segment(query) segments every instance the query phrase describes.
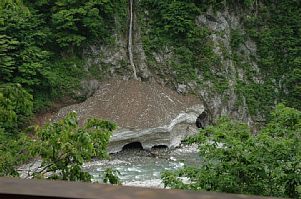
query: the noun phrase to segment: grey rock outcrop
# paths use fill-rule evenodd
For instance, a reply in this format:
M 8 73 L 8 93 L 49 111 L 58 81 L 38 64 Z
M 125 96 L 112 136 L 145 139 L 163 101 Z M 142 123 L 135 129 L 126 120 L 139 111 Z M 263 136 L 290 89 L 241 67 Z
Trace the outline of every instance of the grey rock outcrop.
M 169 148 L 174 148 L 180 145 L 181 141 L 187 137 L 196 134 L 198 131 L 195 125 L 195 122 L 199 114 L 200 114 L 204 111 L 204 107 L 200 105 L 192 107 L 185 112 L 181 112 L 177 117 L 170 121 L 170 123 L 165 125 L 152 128 L 140 129 L 131 130 L 127 129 L 121 129 L 114 133 L 110 140 L 110 144 L 108 150 L 111 153 L 115 153 L 121 151 L 125 145 L 135 142 L 140 142 L 143 148 L 148 150 L 155 146 L 159 146 L 163 145 Z
M 95 93 L 99 86 L 99 82 L 97 80 L 93 79 L 94 80 L 82 80 L 80 83 L 80 90 L 76 93 L 77 97 L 76 95 L 77 98 L 81 98 L 85 99 L 92 96 Z
M 215 11 L 208 9 L 208 11 L 196 17 L 195 22 L 198 27 L 207 29 L 209 33 L 208 38 L 213 53 L 218 59 L 214 66 L 210 66 L 208 70 L 201 65 L 195 67 L 195 72 L 196 78 L 182 80 L 178 81 L 174 74 L 175 72 L 171 64 L 176 59 L 175 46 L 165 46 L 155 52 L 152 52 L 152 56 L 147 57 L 152 61 L 149 67 L 152 69 L 152 73 L 159 77 L 164 84 L 172 85 L 177 92 L 183 94 L 192 92 L 198 95 L 202 100 L 209 111 L 212 122 L 221 116 L 227 116 L 244 121 L 253 127 L 256 120 L 262 120 L 260 114 L 254 115 L 250 114 L 247 94 L 239 90 L 244 84 L 247 85 L 254 83 L 260 85 L 264 83 L 262 75 L 257 63 L 256 44 L 247 35 L 244 29 L 244 26 L 239 17 L 236 13 L 226 8 L 221 11 Z M 242 39 L 234 48 L 232 42 L 235 37 L 235 33 L 239 33 Z
M 206 14 L 201 15 L 197 17 L 197 25 L 201 27 L 207 27 L 211 32 L 210 36 L 213 46 L 213 51 L 220 59 L 220 66 L 215 68 L 213 67 L 210 69 L 213 74 L 222 76 L 227 84 L 227 88 L 222 92 L 218 92 L 214 91 L 214 82 L 207 80 L 201 75 L 198 76 L 203 82 L 202 88 L 198 88 L 197 92 L 211 109 L 213 116 L 227 115 L 246 122 L 251 126 L 252 126 L 254 122 L 252 117 L 250 116 L 244 93 L 238 93 L 236 89 L 238 82 L 243 82 L 248 83 L 248 79 L 246 74 L 250 71 L 254 74 L 251 81 L 259 83 L 262 83 L 260 72 L 256 62 L 256 46 L 253 41 L 246 37 L 244 42 L 238 45 L 236 50 L 231 47 L 231 40 L 233 36 L 233 31 L 238 31 L 241 35 L 245 35 L 244 28 L 240 21 L 240 18 L 226 8 L 223 12 L 213 12 L 212 10 L 208 10 Z M 240 63 L 249 65 L 248 66 L 247 70 L 237 64 L 233 57 L 235 53 L 240 57 Z

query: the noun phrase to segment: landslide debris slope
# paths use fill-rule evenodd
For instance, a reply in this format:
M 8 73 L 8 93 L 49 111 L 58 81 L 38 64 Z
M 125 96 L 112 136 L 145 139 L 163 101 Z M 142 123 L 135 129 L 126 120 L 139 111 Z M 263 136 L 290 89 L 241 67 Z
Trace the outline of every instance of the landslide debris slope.
M 54 118 L 56 120 L 65 116 L 69 111 L 76 111 L 78 115 L 80 124 L 82 124 L 89 118 L 94 117 L 114 121 L 120 128 L 133 129 L 139 129 L 152 128 L 165 125 L 178 116 L 179 113 L 184 112 L 196 105 L 201 105 L 202 103 L 197 96 L 189 95 L 184 96 L 168 88 L 162 86 L 155 82 L 150 81 L 148 82 L 143 82 L 135 80 L 118 80 L 115 79 L 107 81 L 101 83 L 98 89 L 92 97 L 81 103 L 62 108 Z

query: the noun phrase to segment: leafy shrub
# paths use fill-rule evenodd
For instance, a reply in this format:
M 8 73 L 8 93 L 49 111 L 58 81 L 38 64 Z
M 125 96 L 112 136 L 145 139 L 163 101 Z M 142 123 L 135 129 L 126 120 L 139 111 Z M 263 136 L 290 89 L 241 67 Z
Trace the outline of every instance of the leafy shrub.
M 111 133 L 116 127 L 116 125 L 107 121 L 92 119 L 87 122 L 84 127 L 79 127 L 78 125 L 76 113 L 70 113 L 63 119 L 58 122 L 47 124 L 43 127 L 39 127 L 28 129 L 28 131 L 35 131 L 35 135 L 31 138 L 23 133 L 21 133 L 16 136 L 7 136 L 4 132 L 2 128 L 0 128 L 0 176 L 18 176 L 17 166 L 26 162 L 35 157 L 39 157 L 42 158 L 42 162 L 41 169 L 33 173 L 32 177 L 38 178 L 57 179 L 72 181 L 91 181 L 91 176 L 89 173 L 82 170 L 82 165 L 84 161 L 89 161 L 92 157 L 103 158 L 107 158 L 108 156 L 106 150 Z M 112 171 L 112 175 L 114 176 L 114 172 Z
M 115 170 L 111 168 L 107 168 L 104 173 L 105 173 L 104 176 L 103 182 L 105 183 L 116 184 L 120 185 L 121 183 L 120 178 L 119 180 L 118 174 L 121 174 L 117 171 L 119 170 Z
M 82 170 L 82 165 L 84 161 L 89 161 L 92 157 L 107 158 L 106 148 L 108 144 L 111 133 L 116 127 L 115 125 L 109 122 L 92 119 L 87 122 L 83 127 L 79 127 L 77 120 L 77 114 L 73 112 L 70 113 L 63 119 L 58 122 L 48 124 L 42 128 L 38 128 L 36 134 L 35 140 L 36 147 L 34 150 L 37 155 L 41 156 L 42 160 L 42 170 L 34 174 L 35 177 L 41 177 L 51 179 L 58 179 L 72 181 L 90 181 L 91 177 L 89 173 Z M 50 175 L 46 176 L 44 175 L 50 171 Z
M 49 36 L 49 30 L 43 27 L 43 21 L 40 20 L 38 16 L 31 12 L 22 4 L 17 4 L 13 6 L 6 6 L 3 10 L 0 8 L 0 35 L 1 40 L 0 45 L 0 58 L 1 62 L 0 67 L 1 74 L 3 71 L 3 76 L 0 77 L 0 81 L 7 82 L 17 82 L 30 91 L 32 91 L 34 87 L 39 85 L 45 80 L 44 71 L 48 70 L 47 65 L 50 54 L 47 50 L 43 49 L 43 46 Z
M 10 37 L 9 36 L 0 34 L 0 72 L 1 74 L 0 81 L 9 81 L 13 76 L 16 66 L 15 67 L 16 62 L 14 57 L 17 56 L 15 52 L 14 52 L 18 46 L 19 42 L 17 40 L 13 39 Z
M 110 35 L 110 26 L 114 21 L 112 16 L 114 12 L 114 5 L 111 1 L 103 0 L 96 1 L 94 0 L 81 0 L 83 1 L 76 0 L 72 1 L 58 0 L 48 0 L 44 1 L 32 2 L 30 5 L 43 15 L 44 19 L 48 24 L 50 26 L 55 43 L 55 45 L 67 51 L 72 50 L 76 47 L 81 46 L 89 41 L 97 39 L 102 40 L 107 39 Z
M 180 0 L 172 1 L 156 1 L 144 0 L 140 2 L 142 8 L 146 9 L 150 14 L 150 31 L 149 35 L 151 40 L 160 46 L 162 46 L 156 41 L 161 42 L 158 40 L 166 40 L 164 42 L 165 44 L 167 39 L 175 42 L 180 42 L 185 41 L 188 36 L 194 31 L 196 26 L 195 22 L 195 18 L 198 13 L 198 9 L 194 3 L 179 1 Z
M 220 119 L 216 126 L 210 126 L 200 132 L 198 136 L 191 140 L 199 144 L 199 152 L 203 162 L 197 167 L 185 168 L 176 172 L 169 172 L 162 175 L 165 185 L 174 188 L 213 191 L 236 193 L 252 194 L 268 196 L 289 197 L 300 198 L 301 174 L 301 112 L 294 109 L 285 107 L 284 105 L 278 105 L 272 114 L 271 120 L 263 130 L 256 136 L 251 135 L 250 130 L 246 124 L 224 118 Z M 184 176 L 190 178 L 191 184 L 184 184 L 178 177 Z
M 26 90 L 22 88 L 20 84 L 2 84 L 0 87 L 0 128 L 2 128 L 8 133 L 15 133 L 22 127 L 23 127 L 32 115 L 32 110 L 33 106 L 32 101 L 32 97 Z
M 0 160 L 0 176 L 15 176 L 13 177 L 19 176 L 19 174 L 16 169 L 18 165 L 26 163 L 29 159 L 33 158 L 34 154 L 33 152 L 32 154 L 31 148 L 33 144 L 32 140 L 26 135 L 22 133 L 17 134 L 19 135 L 12 136 L 8 136 L 8 135 L 4 133 L 3 129 L 0 128 L 0 155 L 1 153 Z

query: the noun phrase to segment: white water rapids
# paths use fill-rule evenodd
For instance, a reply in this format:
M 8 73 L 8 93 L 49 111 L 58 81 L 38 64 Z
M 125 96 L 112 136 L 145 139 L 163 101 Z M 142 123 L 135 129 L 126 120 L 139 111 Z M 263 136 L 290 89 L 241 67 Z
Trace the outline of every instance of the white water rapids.
M 112 168 L 116 170 L 120 173 L 118 177 L 119 177 L 123 185 L 128 186 L 134 186 L 158 188 L 165 188 L 161 180 L 161 173 L 165 171 L 175 170 L 181 168 L 185 165 L 196 165 L 200 163 L 200 158 L 197 152 L 197 148 L 196 144 L 191 146 L 182 146 L 173 150 L 165 149 L 154 149 L 150 152 L 140 149 L 126 149 L 116 154 L 112 154 L 110 160 L 96 160 L 84 163 L 83 169 L 92 175 L 92 181 L 95 182 L 103 183 L 103 175 L 106 168 Z M 33 171 L 41 170 L 41 159 L 35 159 L 31 163 L 20 166 L 18 169 L 21 178 L 30 178 Z
M 197 148 L 196 144 L 191 146 L 183 146 L 179 148 L 173 150 L 163 149 L 158 149 L 154 150 L 152 154 L 158 154 L 155 156 L 150 156 L 148 152 L 142 150 L 136 149 L 128 149 L 117 154 L 113 154 L 110 160 L 96 160 L 91 162 L 85 163 L 84 168 L 87 171 L 93 176 L 93 181 L 102 183 L 103 175 L 105 168 L 111 168 L 115 169 L 119 171 L 119 177 L 123 185 L 132 186 L 148 187 L 157 188 L 165 188 L 160 178 L 161 176 L 161 172 L 169 170 L 175 170 L 181 168 L 185 165 L 195 165 L 199 163 L 200 159 L 197 152 Z

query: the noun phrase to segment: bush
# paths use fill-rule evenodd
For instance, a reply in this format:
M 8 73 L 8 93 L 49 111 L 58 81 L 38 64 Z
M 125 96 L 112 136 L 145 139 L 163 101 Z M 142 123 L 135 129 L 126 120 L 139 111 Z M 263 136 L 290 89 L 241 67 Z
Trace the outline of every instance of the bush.
M 284 105 L 278 105 L 272 114 L 272 118 L 265 128 L 256 136 L 251 135 L 249 127 L 245 124 L 227 119 L 223 118 L 218 121 L 216 126 L 210 126 L 203 130 L 201 130 L 199 135 L 190 141 L 199 143 L 199 152 L 202 159 L 202 163 L 199 167 L 185 168 L 176 172 L 169 172 L 162 175 L 165 186 L 169 186 L 173 188 L 213 191 L 236 193 L 253 194 L 266 196 L 289 197 L 300 198 L 301 172 L 301 112 L 294 109 L 285 107 Z M 184 176 L 190 178 L 191 184 L 184 184 L 178 177 Z
M 47 124 L 46 126 L 37 129 L 35 141 L 36 146 L 34 149 L 35 153 L 42 158 L 42 170 L 33 174 L 35 177 L 51 179 L 58 179 L 72 181 L 91 181 L 91 176 L 89 173 L 82 170 L 82 164 L 86 161 L 90 160 L 93 157 L 104 158 L 108 157 L 106 152 L 106 148 L 108 144 L 111 133 L 116 127 L 115 125 L 109 122 L 92 119 L 88 121 L 84 127 L 79 127 L 76 113 L 72 112 L 59 122 Z M 45 175 L 47 173 L 50 175 Z
M 31 158 L 32 158 L 34 154 L 30 150 L 33 143 L 31 139 L 26 135 L 22 133 L 20 133 L 16 136 L 8 136 L 8 135 L 4 133 L 3 129 L 0 128 L 0 155 L 1 153 L 0 160 L 0 176 L 11 176 L 15 177 L 19 175 L 16 169 L 17 166 L 26 162 Z
M 26 90 L 22 88 L 20 84 L 2 84 L 0 87 L 0 128 L 2 128 L 8 133 L 15 133 L 22 127 L 23 127 L 32 115 L 32 110 L 33 106 L 32 101 L 32 97 Z
M 103 182 L 105 183 L 116 184 L 121 185 L 121 182 L 118 176 L 118 174 L 121 174 L 118 172 L 119 171 L 111 168 L 107 168 L 104 173 L 105 173 L 104 176 Z
M 35 157 L 40 157 L 42 160 L 41 168 L 36 171 L 28 177 L 51 179 L 56 179 L 72 181 L 91 181 L 91 176 L 89 173 L 82 170 L 82 165 L 84 161 L 89 161 L 92 157 L 103 158 L 107 158 L 108 156 L 106 150 L 111 133 L 117 126 L 111 122 L 94 119 L 89 120 L 84 127 L 79 127 L 76 113 L 69 113 L 66 117 L 58 122 L 47 124 L 43 127 L 30 128 L 28 131 L 35 131 L 34 139 L 31 138 L 24 133 L 20 133 L 16 136 L 7 136 L 0 127 L 0 176 L 18 176 L 17 166 L 26 162 Z M 112 171 L 110 179 L 112 179 L 117 182 L 117 178 L 114 178 L 115 171 Z

